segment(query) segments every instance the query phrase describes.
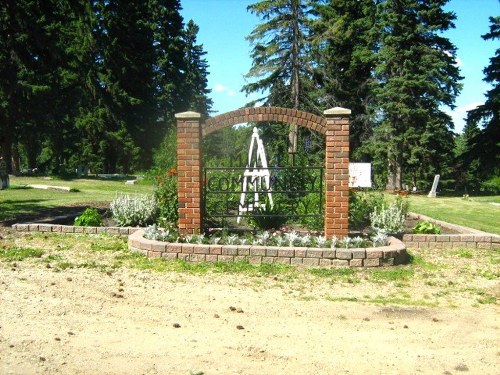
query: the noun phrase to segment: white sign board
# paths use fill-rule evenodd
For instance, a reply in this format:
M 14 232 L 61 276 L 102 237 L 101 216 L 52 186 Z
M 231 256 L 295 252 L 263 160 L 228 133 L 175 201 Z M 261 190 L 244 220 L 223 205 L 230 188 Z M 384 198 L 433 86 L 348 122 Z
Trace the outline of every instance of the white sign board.
M 349 187 L 365 187 L 372 188 L 371 179 L 371 163 L 349 163 Z

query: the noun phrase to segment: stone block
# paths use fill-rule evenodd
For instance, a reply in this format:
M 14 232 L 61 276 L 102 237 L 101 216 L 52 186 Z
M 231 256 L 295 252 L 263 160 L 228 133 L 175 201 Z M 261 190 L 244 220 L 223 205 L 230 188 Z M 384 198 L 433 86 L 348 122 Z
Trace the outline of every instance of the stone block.
M 248 257 L 247 258 L 249 263 L 254 265 L 258 265 L 262 263 L 262 256 L 250 256 Z
M 367 248 L 366 251 L 366 258 L 369 259 L 377 259 L 382 258 L 383 254 L 383 251 L 378 248 Z
M 203 244 L 197 244 L 193 245 L 193 253 L 196 254 L 209 254 L 210 252 L 211 245 Z
M 280 257 L 288 257 L 290 258 L 295 256 L 295 251 L 292 249 L 280 248 L 279 247 L 277 256 Z
M 336 251 L 333 249 L 324 249 L 326 250 L 322 250 L 323 254 L 322 257 L 326 259 L 335 259 L 336 257 Z
M 278 255 L 278 247 L 267 247 L 266 250 L 266 256 L 269 257 L 277 257 Z
M 348 260 L 352 259 L 352 253 L 351 249 L 337 249 L 336 252 L 336 258 L 342 260 Z
M 362 259 L 366 258 L 366 250 L 364 249 L 352 249 L 352 258 L 355 259 Z
M 233 262 L 234 260 L 234 256 L 230 255 L 218 255 L 217 257 L 217 261 L 220 262 Z
M 303 258 L 303 260 L 302 264 L 306 266 L 318 266 L 319 264 L 319 258 Z
M 266 263 L 271 264 L 269 263 L 274 263 L 277 258 L 273 257 L 269 257 L 265 256 L 267 257 L 262 257 L 262 263 Z
M 250 254 L 250 256 L 266 256 L 266 247 L 260 246 L 251 246 L 249 250 Z
M 292 264 L 291 263 L 291 258 L 289 257 L 276 257 L 275 259 L 275 263 L 283 264 L 288 265 Z
M 238 253 L 238 246 L 232 245 L 223 245 L 221 251 L 222 251 L 222 255 L 227 255 L 236 256 Z
M 151 245 L 151 250 L 153 251 L 162 253 L 166 251 L 167 245 L 166 243 L 157 241 L 154 241 Z
M 363 266 L 366 267 L 376 267 L 380 266 L 380 259 L 376 258 L 370 258 L 368 259 L 364 259 L 363 262 Z
M 61 226 L 61 232 L 64 233 L 74 233 L 75 229 L 75 227 L 73 226 L 68 226 L 64 225 L 66 226 Z
M 190 261 L 197 262 L 204 262 L 206 260 L 206 256 L 205 254 L 195 253 L 191 253 L 189 257 Z
M 164 253 L 163 252 L 162 257 L 166 259 L 171 260 L 177 259 L 177 253 Z
M 323 256 L 323 251 L 320 249 L 316 249 L 308 248 L 306 253 L 306 257 L 311 258 L 322 258 Z
M 332 266 L 337 267 L 348 267 L 349 265 L 349 261 L 347 260 L 339 259 L 335 259 L 333 260 L 332 261 Z
M 51 231 L 56 233 L 60 233 L 61 231 L 61 227 L 63 226 L 59 225 L 52 225 Z
M 302 265 L 303 263 L 303 258 L 299 258 L 295 257 L 293 258 L 291 258 L 291 265 Z
M 217 260 L 218 255 L 216 254 L 207 254 L 205 257 L 206 262 L 210 262 L 214 263 L 217 262 L 218 258 Z
M 325 267 L 329 267 L 332 266 L 332 259 L 321 258 L 320 260 L 319 258 L 319 266 Z
M 152 259 L 155 258 L 161 258 L 162 254 L 162 252 L 158 251 L 148 251 L 147 253 L 147 257 Z
M 354 267 L 362 267 L 363 265 L 363 259 L 355 258 L 357 259 L 353 259 L 349 262 L 349 266 Z

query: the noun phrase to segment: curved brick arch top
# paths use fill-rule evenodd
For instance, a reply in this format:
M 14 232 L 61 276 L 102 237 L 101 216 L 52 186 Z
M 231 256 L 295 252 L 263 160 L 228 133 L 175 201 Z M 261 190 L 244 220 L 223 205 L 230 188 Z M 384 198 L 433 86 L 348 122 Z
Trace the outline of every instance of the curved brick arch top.
M 296 124 L 303 127 L 308 128 L 326 136 L 326 119 L 311 113 L 301 111 L 287 108 L 275 107 L 253 107 L 251 108 L 243 108 L 216 116 L 209 118 L 202 126 L 202 134 L 206 135 L 226 127 L 242 123 L 251 122 L 263 122 L 267 121 L 280 122 L 292 124 Z

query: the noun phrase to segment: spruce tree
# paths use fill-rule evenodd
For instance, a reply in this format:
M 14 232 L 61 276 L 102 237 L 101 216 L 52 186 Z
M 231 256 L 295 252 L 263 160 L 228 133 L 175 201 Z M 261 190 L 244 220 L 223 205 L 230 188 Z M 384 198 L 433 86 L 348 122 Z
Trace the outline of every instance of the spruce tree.
M 436 158 L 437 155 L 452 154 L 452 131 L 453 125 L 450 117 L 443 112 L 442 106 L 453 108 L 455 99 L 460 89 L 460 77 L 458 68 L 455 63 L 456 47 L 440 33 L 454 27 L 455 14 L 442 10 L 448 0 L 386 0 L 380 3 L 378 10 L 380 33 L 380 43 L 375 74 L 379 82 L 374 91 L 379 110 L 380 123 L 376 131 L 376 137 L 382 149 L 378 149 L 379 165 L 386 165 L 387 189 L 401 189 L 404 177 L 408 183 L 416 184 L 419 177 L 430 184 L 432 180 L 432 174 L 441 172 L 444 161 Z
M 374 82 L 373 77 L 373 70 L 375 62 L 376 38 L 376 3 L 372 0 L 351 1 L 347 0 L 328 0 L 315 3 L 314 10 L 316 17 L 314 24 L 314 30 L 315 42 L 314 55 L 316 63 L 315 76 L 319 86 L 319 93 L 318 101 L 323 110 L 337 106 L 351 109 L 350 146 L 351 154 L 361 154 L 359 146 L 371 136 L 373 123 L 373 101 L 371 97 L 371 90 Z
M 314 109 L 307 88 L 312 74 L 310 50 L 310 22 L 311 2 L 307 0 L 262 0 L 247 7 L 249 11 L 261 18 L 264 22 L 256 26 L 252 32 L 247 38 L 253 46 L 251 56 L 253 60 L 252 67 L 245 77 L 251 80 L 256 80 L 243 86 L 243 91 L 248 94 L 256 92 L 266 93 L 265 97 L 258 99 L 266 105 L 279 106 L 309 111 Z M 288 153 L 293 154 L 297 152 L 297 141 L 298 125 L 292 123 L 289 127 Z
M 469 112 L 467 119 L 467 128 L 471 128 L 476 129 L 476 133 L 468 137 L 467 151 L 464 155 L 469 172 L 472 168 L 476 174 L 474 180 L 485 180 L 491 177 L 500 176 L 500 87 L 499 83 L 500 79 L 500 47 L 495 51 L 495 56 L 490 59 L 490 63 L 483 71 L 485 75 L 484 81 L 490 83 L 493 87 L 486 94 L 486 100 L 484 104 Z M 500 38 L 500 17 L 490 17 L 490 32 L 482 36 L 484 40 L 494 40 Z

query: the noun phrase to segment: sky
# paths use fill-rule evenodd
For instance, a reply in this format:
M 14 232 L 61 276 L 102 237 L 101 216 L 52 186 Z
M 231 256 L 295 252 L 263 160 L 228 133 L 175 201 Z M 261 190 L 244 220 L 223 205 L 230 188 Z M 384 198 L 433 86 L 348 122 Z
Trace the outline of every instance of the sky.
M 214 115 L 237 109 L 258 97 L 258 93 L 249 98 L 240 90 L 246 82 L 244 76 L 250 69 L 252 61 L 250 57 L 251 46 L 245 38 L 261 20 L 246 10 L 248 5 L 256 2 L 256 0 L 181 0 L 182 9 L 181 13 L 186 24 L 191 18 L 200 28 L 198 35 L 198 44 L 202 44 L 209 67 L 208 85 L 211 90 Z M 483 69 L 489 64 L 489 59 L 494 56 L 496 48 L 500 48 L 497 40 L 484 41 L 481 36 L 489 31 L 489 16 L 500 16 L 500 0 L 452 0 L 444 7 L 448 11 L 452 11 L 456 14 L 455 27 L 444 34 L 457 48 L 457 62 L 461 71 L 463 88 L 455 103 L 456 109 L 442 108 L 454 118 L 455 132 L 462 133 L 466 112 L 483 103 L 485 99 L 484 94 L 492 87 L 484 81 Z

